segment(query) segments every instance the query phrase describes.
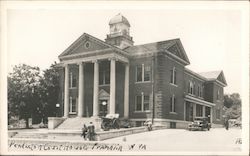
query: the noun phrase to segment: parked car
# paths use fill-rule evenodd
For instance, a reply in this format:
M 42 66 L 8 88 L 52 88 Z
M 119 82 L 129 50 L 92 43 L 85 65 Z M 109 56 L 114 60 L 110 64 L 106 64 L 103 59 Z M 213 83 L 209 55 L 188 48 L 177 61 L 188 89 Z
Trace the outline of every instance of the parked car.
M 102 118 L 101 128 L 105 131 L 107 131 L 111 129 L 119 129 L 120 127 L 119 114 L 107 114 L 109 115 L 105 115 L 107 116 Z
M 206 129 L 209 131 L 211 127 L 211 125 L 208 121 L 208 118 L 206 117 L 196 117 L 192 123 L 188 125 L 188 130 L 190 131 L 194 131 L 199 130 L 197 131 L 202 131 Z

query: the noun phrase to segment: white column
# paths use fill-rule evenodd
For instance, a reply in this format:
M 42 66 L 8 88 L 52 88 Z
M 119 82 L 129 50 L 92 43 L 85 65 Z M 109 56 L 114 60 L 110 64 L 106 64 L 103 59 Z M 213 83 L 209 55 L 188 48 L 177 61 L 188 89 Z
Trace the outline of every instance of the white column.
M 186 101 L 184 101 L 184 118 L 183 118 L 185 122 L 186 120 Z
M 205 106 L 202 106 L 202 116 L 205 117 Z
M 213 121 L 213 107 L 210 107 L 210 122 L 212 125 Z
M 99 64 L 97 60 L 95 61 L 94 62 L 94 79 L 93 94 L 93 115 L 94 117 L 98 116 L 99 112 L 98 100 L 99 88 Z
M 125 82 L 124 87 L 124 118 L 128 118 L 129 116 L 129 64 L 125 64 L 125 79 L 124 84 Z
M 115 75 L 116 67 L 116 60 L 112 58 L 111 60 L 110 58 L 110 106 L 109 104 L 110 109 L 109 114 L 115 114 L 115 98 L 116 82 L 116 76 L 115 78 L 116 74 Z
M 84 102 L 84 70 L 83 72 L 84 68 L 84 63 L 82 62 L 80 63 L 79 64 L 79 84 L 77 85 L 79 85 L 78 89 L 79 87 L 78 94 L 78 117 L 82 117 L 83 115 L 83 113 L 84 109 L 83 111 L 84 105 L 83 106 Z
M 67 63 L 65 66 L 65 74 L 64 89 L 64 117 L 67 118 L 69 114 L 69 66 Z
M 197 104 L 193 103 L 193 120 L 196 116 L 196 105 Z

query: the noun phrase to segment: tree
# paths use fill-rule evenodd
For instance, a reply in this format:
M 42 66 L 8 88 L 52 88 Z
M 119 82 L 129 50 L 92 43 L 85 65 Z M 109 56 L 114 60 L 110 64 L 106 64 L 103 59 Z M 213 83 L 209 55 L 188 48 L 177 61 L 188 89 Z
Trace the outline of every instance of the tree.
M 44 70 L 43 78 L 42 78 L 40 82 L 41 94 L 42 107 L 41 110 L 43 110 L 42 112 L 43 119 L 46 123 L 47 121 L 47 117 L 51 116 L 55 116 L 56 108 L 56 103 L 58 103 L 59 93 L 59 70 L 56 66 L 56 62 L 53 62 L 55 63 L 51 65 L 49 69 Z
M 234 93 L 232 94 L 224 95 L 224 106 L 227 107 L 226 114 L 227 117 L 232 118 L 237 118 L 241 117 L 241 99 L 239 94 L 238 93 Z
M 36 114 L 38 108 L 40 103 L 39 94 L 39 87 L 41 76 L 40 70 L 39 67 L 33 67 L 25 64 L 22 64 L 14 66 L 13 71 L 13 72 L 8 75 L 8 113 L 9 117 L 7 118 L 10 118 L 10 116 L 19 116 L 20 119 L 25 119 L 26 121 L 26 127 L 28 128 L 29 123 L 28 122 L 28 118 L 32 117 L 33 114 Z

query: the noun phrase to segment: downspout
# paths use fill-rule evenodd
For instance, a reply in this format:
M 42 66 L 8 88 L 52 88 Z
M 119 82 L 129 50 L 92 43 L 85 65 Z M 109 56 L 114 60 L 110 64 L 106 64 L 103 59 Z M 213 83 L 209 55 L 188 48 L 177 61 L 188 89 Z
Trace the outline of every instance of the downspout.
M 154 72 L 155 62 L 155 56 L 153 53 L 151 65 L 152 73 L 152 87 L 151 85 L 152 89 L 152 124 L 154 124 L 155 112 L 155 76 Z

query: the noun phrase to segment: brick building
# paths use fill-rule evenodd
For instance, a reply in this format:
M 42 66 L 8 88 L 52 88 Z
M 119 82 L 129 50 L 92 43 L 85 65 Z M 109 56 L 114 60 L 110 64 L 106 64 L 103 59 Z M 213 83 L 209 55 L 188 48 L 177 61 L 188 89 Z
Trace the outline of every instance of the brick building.
M 60 78 L 61 89 L 60 96 L 62 107 L 62 116 L 67 119 L 71 118 L 87 118 L 96 117 L 96 118 L 110 114 L 118 113 L 121 118 L 127 118 L 136 125 L 141 125 L 146 119 L 153 119 L 154 124 L 161 124 L 175 128 L 183 128 L 196 117 L 209 117 L 213 124 L 220 124 L 224 121 L 222 117 L 223 111 L 223 89 L 227 84 L 224 75 L 222 71 L 216 71 L 201 73 L 196 73 L 186 68 L 190 63 L 180 39 L 175 39 L 140 45 L 134 45 L 133 39 L 130 35 L 130 25 L 127 19 L 119 13 L 109 21 L 110 32 L 104 41 L 85 33 L 82 35 L 73 43 L 59 56 L 61 69 L 61 80 Z

